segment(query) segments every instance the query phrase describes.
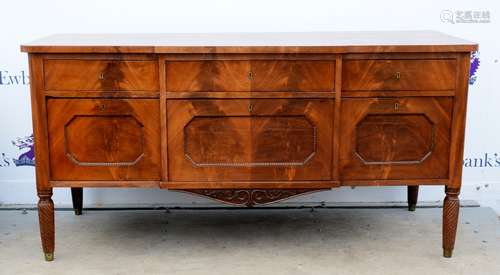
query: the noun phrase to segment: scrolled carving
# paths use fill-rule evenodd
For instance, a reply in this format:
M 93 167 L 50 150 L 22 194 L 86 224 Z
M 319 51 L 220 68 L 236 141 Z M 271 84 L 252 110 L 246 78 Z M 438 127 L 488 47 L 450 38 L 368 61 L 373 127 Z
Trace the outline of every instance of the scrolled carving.
M 257 205 L 266 204 L 286 199 L 295 196 L 307 193 L 324 190 L 325 189 L 190 189 L 188 190 L 181 190 L 183 191 L 211 198 L 225 203 L 250 207 Z

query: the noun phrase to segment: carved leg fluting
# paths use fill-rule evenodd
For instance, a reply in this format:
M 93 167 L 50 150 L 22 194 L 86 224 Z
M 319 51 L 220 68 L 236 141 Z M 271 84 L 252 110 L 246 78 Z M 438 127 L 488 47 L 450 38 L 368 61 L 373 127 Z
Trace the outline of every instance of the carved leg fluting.
M 416 186 L 408 186 L 407 191 L 408 210 L 411 211 L 415 211 L 418 198 L 419 185 Z
M 77 187 L 73 187 L 71 188 L 72 202 L 75 215 L 80 215 L 82 214 L 83 202 L 83 188 Z
M 52 261 L 54 258 L 55 239 L 54 212 L 54 206 L 53 202 L 51 198 L 52 194 L 52 190 L 39 191 L 39 189 L 38 194 L 39 198 L 38 207 L 40 233 L 44 255 L 46 261 Z
M 459 211 L 459 206 L 460 206 L 458 197 L 459 193 L 459 189 L 445 188 L 446 196 L 444 200 L 443 213 L 443 256 L 449 258 L 452 256 L 456 235 L 458 221 Z

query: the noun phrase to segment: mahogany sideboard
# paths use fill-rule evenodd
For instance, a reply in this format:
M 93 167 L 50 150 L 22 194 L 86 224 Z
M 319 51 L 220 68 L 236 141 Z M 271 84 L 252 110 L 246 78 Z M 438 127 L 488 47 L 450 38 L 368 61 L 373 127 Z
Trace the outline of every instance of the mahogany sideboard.
M 408 186 L 408 207 L 415 210 L 419 185 L 443 185 L 445 189 L 442 226 L 444 257 L 452 257 L 458 219 L 467 95 L 471 51 L 478 50 L 475 43 L 431 31 L 398 32 L 188 34 L 84 35 L 55 35 L 20 46 L 29 55 L 40 232 L 45 259 L 49 261 L 54 258 L 54 206 L 51 198 L 54 187 L 71 187 L 75 214 L 82 214 L 82 187 L 145 187 L 187 191 L 231 204 L 251 206 L 263 204 L 310 192 L 342 186 Z

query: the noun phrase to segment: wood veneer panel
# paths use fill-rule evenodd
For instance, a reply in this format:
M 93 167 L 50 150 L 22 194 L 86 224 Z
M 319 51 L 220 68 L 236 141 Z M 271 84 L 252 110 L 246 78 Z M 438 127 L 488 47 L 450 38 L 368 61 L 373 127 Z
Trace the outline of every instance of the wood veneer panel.
M 243 92 L 247 91 L 262 92 L 333 92 L 334 82 L 335 62 L 316 60 L 312 61 L 300 60 L 204 60 L 202 61 L 168 61 L 166 65 L 167 69 L 167 91 L 172 92 Z
M 97 60 L 45 59 L 43 64 L 44 74 L 44 86 L 46 90 L 57 91 L 143 91 L 158 92 L 159 87 L 158 76 L 158 62 L 154 61 L 129 61 L 107 60 Z
M 358 91 L 391 90 L 401 91 L 430 90 L 454 90 L 456 82 L 456 60 L 452 59 L 422 60 L 347 60 L 343 62 L 343 79 L 342 86 L 343 90 Z
M 247 75 L 251 70 L 250 61 L 170 61 L 165 65 L 167 66 L 166 73 L 167 84 L 166 88 L 168 92 L 211 91 L 233 91 L 235 92 L 250 91 L 251 87 L 251 82 Z
M 160 180 L 160 127 L 159 104 L 158 100 L 150 99 L 49 99 L 47 103 L 48 109 L 48 125 L 51 180 Z
M 331 92 L 334 90 L 335 62 L 329 61 L 315 61 L 293 60 L 270 60 L 266 61 L 255 60 L 251 61 L 252 82 L 252 91 L 289 92 Z
M 398 179 L 448 179 L 448 166 L 450 147 L 450 134 L 453 103 L 452 99 L 448 97 L 437 97 L 425 98 L 419 97 L 417 98 L 388 98 L 344 99 L 342 103 L 342 110 L 350 115 L 343 115 L 341 119 L 341 129 L 340 138 L 342 142 L 340 154 L 341 180 L 375 180 Z
M 171 181 L 243 181 L 288 180 L 292 181 L 307 180 L 331 180 L 331 167 L 333 100 L 322 99 L 314 100 L 276 99 L 272 100 L 260 99 L 242 99 L 240 100 L 176 100 L 167 102 L 168 118 L 169 176 Z

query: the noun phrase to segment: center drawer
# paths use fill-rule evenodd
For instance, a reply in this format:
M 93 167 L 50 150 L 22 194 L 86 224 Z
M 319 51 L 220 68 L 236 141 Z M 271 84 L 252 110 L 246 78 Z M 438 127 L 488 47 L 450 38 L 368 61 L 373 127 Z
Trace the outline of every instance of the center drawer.
M 335 68 L 335 62 L 330 60 L 206 60 L 202 61 L 167 61 L 166 70 L 167 92 L 208 92 L 213 91 L 218 92 L 222 91 L 233 92 L 265 91 L 276 92 L 330 92 L 334 90 Z

